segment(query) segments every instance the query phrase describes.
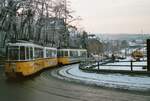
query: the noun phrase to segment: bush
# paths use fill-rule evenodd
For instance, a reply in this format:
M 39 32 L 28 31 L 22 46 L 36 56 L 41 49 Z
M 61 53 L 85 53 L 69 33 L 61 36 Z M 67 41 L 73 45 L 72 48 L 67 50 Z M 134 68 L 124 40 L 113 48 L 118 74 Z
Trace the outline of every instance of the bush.
M 132 52 L 131 56 L 138 61 L 140 61 L 140 58 L 143 58 L 144 55 L 143 54 L 141 51 L 135 50 L 137 51 Z

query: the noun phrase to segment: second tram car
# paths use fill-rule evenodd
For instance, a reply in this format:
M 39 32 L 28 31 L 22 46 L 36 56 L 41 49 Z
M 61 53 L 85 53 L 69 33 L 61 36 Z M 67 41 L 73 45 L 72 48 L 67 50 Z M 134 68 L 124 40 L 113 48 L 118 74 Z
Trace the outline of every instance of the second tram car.
M 66 64 L 76 63 L 79 62 L 84 59 L 87 58 L 87 50 L 83 49 L 59 49 L 58 52 L 58 63 L 61 64 L 65 65 Z

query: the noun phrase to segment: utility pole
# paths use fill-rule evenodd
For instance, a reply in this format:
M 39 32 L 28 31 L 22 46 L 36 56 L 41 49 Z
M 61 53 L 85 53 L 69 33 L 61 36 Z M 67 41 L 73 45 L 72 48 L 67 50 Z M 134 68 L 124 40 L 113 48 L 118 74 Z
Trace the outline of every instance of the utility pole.
M 150 39 L 147 39 L 147 71 L 150 71 Z

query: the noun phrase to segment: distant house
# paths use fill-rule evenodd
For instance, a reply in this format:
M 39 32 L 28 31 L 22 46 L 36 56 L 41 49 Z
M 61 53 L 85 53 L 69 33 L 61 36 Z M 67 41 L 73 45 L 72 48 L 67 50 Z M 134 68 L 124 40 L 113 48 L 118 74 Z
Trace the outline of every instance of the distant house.
M 134 41 L 130 41 L 129 43 L 129 47 L 132 48 L 136 48 L 145 47 L 146 45 L 147 44 L 143 43 L 144 42 L 140 40 L 136 40 Z

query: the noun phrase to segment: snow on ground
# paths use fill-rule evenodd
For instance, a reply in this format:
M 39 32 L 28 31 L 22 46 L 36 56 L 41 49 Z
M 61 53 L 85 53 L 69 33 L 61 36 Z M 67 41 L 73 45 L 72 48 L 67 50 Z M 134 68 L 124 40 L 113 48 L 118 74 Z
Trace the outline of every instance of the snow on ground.
M 117 66 L 101 66 L 99 67 L 100 69 L 104 69 L 117 70 L 131 70 L 131 66 L 130 68 L 131 62 L 116 62 L 112 63 L 105 64 L 107 65 L 119 65 Z M 144 67 L 141 67 L 145 65 L 145 67 L 147 63 L 145 62 L 133 62 L 133 70 L 134 70 L 146 71 L 147 70 L 142 68 Z M 124 66 L 124 65 L 128 65 L 129 66 Z M 139 65 L 140 66 L 135 66 L 135 65 Z M 97 68 L 99 68 L 97 67 L 95 67 Z M 121 67 L 121 65 L 122 65 L 122 66 Z
M 118 61 L 131 61 L 133 58 L 131 56 L 127 56 L 129 57 L 126 57 L 126 59 L 120 60 Z
M 130 63 L 131 62 L 117 62 L 113 63 L 109 63 L 104 66 L 99 66 L 99 69 L 103 69 L 114 70 L 131 70 Z M 146 71 L 146 69 L 142 69 L 144 68 L 141 66 L 146 65 L 146 62 L 140 62 L 142 63 L 135 62 L 134 64 L 133 62 L 133 70 L 138 71 Z M 94 69 L 98 69 L 98 65 L 97 67 L 94 67 Z M 128 65 L 129 66 L 124 66 L 124 65 Z M 140 65 L 138 66 L 134 66 L 135 65 Z M 110 65 L 112 66 L 109 66 Z M 113 67 L 113 65 L 114 65 L 114 66 Z M 118 66 L 117 67 L 117 65 L 118 65 Z
M 131 70 L 131 67 L 127 66 L 129 67 L 125 66 L 100 66 L 99 69 L 113 70 Z M 146 69 L 142 69 L 142 67 L 133 67 L 133 71 L 146 71 Z M 98 67 L 93 68 L 96 69 L 98 69 Z
M 66 66 L 66 67 L 60 69 L 58 73 L 64 77 L 70 78 L 76 80 L 81 81 L 79 82 L 83 82 L 87 84 L 93 84 L 98 86 L 102 86 L 109 87 L 125 89 L 136 90 L 141 90 L 145 91 L 146 90 L 150 90 L 150 77 L 146 76 L 142 76 L 136 75 L 133 76 L 129 75 L 125 75 L 117 73 L 118 74 L 103 74 L 91 73 L 87 73 L 80 70 L 79 69 L 78 64 L 70 66 Z
M 115 70 L 131 70 L 131 64 L 130 60 L 133 58 L 130 57 L 125 58 L 127 59 L 119 60 L 119 62 L 114 62 L 105 64 L 105 66 L 99 66 L 100 69 L 104 69 Z M 147 62 L 142 62 L 144 61 L 140 62 L 137 61 L 132 63 L 133 65 L 133 70 L 140 71 L 146 71 L 146 69 L 142 69 L 144 68 L 142 67 L 147 65 Z M 124 61 L 130 61 L 128 62 L 122 62 Z M 93 68 L 96 69 L 98 69 L 98 67 Z
M 109 63 L 105 65 L 131 65 L 131 62 L 115 62 L 113 63 Z M 142 65 L 147 65 L 147 62 L 133 62 L 133 65 L 139 65 L 144 66 Z
M 79 65 L 77 64 L 69 66 L 67 66 L 63 67 L 65 68 L 60 68 L 58 72 L 59 74 L 59 78 L 63 79 L 72 80 L 79 82 L 100 86 L 109 87 L 125 89 L 134 90 L 150 91 L 150 78 L 149 76 L 139 75 L 131 75 L 115 73 L 114 74 L 110 73 L 98 73 L 100 74 L 95 73 L 91 73 L 83 72 L 83 71 L 79 69 Z M 124 62 L 122 61 L 127 61 L 131 60 L 131 57 L 127 57 L 127 58 L 119 62 L 109 63 L 105 64 L 105 66 L 100 66 L 99 68 L 101 69 L 118 70 L 131 70 L 130 64 L 132 63 L 128 62 Z M 142 65 L 146 66 L 147 64 L 147 62 L 133 62 L 133 70 L 140 71 L 146 71 L 146 69 L 143 69 Z M 95 67 L 94 69 L 99 69 L 97 68 L 99 67 Z M 140 65 L 136 67 L 135 65 Z

